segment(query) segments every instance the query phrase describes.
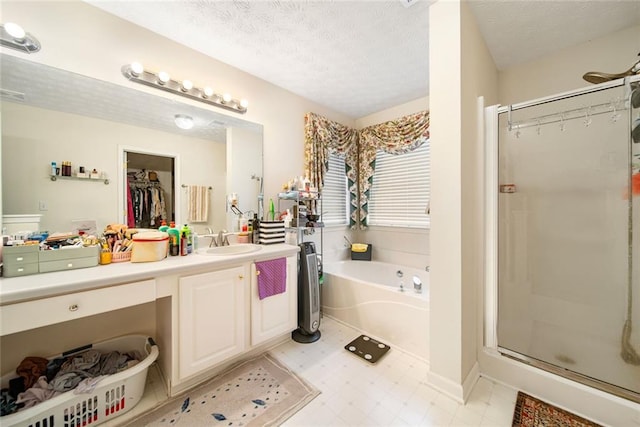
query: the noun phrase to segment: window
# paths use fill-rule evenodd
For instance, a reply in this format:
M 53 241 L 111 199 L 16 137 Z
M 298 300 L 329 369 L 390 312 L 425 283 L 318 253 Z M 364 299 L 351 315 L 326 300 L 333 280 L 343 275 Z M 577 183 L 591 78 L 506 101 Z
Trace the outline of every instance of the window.
M 325 225 L 344 225 L 348 224 L 347 218 L 348 206 L 347 178 L 345 174 L 345 163 L 344 159 L 335 154 L 329 154 L 329 166 L 325 176 L 324 186 L 322 190 L 323 217 L 322 220 Z
M 429 226 L 429 217 L 425 214 L 430 196 L 430 145 L 428 141 L 417 149 L 408 153 L 397 155 L 389 154 L 378 150 L 376 156 L 376 165 L 369 200 L 369 225 L 425 228 Z

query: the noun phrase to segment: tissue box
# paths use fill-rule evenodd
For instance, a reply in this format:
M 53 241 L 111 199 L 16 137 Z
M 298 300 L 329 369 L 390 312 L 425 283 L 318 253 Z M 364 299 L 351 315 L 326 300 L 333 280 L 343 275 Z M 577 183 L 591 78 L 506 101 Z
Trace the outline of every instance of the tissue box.
M 167 257 L 169 245 L 169 235 L 165 232 L 140 232 L 133 235 L 133 246 L 131 258 L 131 263 L 140 262 L 148 262 L 159 261 Z
M 356 243 L 351 245 L 351 260 L 358 260 L 371 261 L 372 257 L 372 244 L 360 244 Z

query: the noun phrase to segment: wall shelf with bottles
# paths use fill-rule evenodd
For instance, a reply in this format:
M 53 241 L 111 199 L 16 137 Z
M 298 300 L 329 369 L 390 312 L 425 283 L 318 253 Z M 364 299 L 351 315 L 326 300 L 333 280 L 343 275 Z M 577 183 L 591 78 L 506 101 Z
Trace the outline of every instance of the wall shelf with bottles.
M 82 177 L 72 176 L 71 176 L 50 175 L 50 177 L 51 181 L 62 180 L 72 180 L 85 181 L 102 182 L 106 185 L 110 184 L 109 183 L 109 179 L 103 178 Z

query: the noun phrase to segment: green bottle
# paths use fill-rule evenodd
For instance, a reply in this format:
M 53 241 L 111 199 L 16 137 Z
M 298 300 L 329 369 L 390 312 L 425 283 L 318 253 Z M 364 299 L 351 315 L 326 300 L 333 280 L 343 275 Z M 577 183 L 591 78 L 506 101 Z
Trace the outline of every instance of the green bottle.
M 184 224 L 184 225 L 180 231 L 180 234 L 186 238 L 187 251 L 187 255 L 188 254 L 192 253 L 193 249 L 193 243 L 191 230 L 187 224 Z
M 275 209 L 273 199 L 270 199 L 269 211 L 269 215 L 268 220 L 271 221 L 275 221 Z
M 170 226 L 167 231 L 169 235 L 170 251 L 170 255 L 175 256 L 179 255 L 180 232 L 175 226 L 175 222 L 171 221 Z

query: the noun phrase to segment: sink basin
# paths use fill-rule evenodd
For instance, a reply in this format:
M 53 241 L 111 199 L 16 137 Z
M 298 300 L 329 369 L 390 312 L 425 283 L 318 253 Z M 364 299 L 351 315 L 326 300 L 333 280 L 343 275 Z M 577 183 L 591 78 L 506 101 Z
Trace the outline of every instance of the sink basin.
M 203 255 L 216 255 L 221 256 L 242 254 L 255 252 L 261 250 L 263 246 L 252 244 L 238 244 L 234 245 L 206 248 L 202 249 L 198 249 L 197 253 Z

